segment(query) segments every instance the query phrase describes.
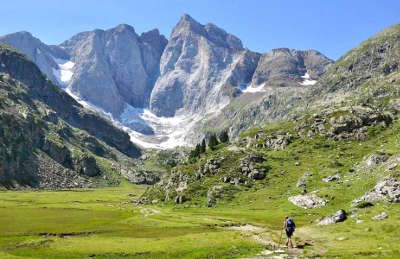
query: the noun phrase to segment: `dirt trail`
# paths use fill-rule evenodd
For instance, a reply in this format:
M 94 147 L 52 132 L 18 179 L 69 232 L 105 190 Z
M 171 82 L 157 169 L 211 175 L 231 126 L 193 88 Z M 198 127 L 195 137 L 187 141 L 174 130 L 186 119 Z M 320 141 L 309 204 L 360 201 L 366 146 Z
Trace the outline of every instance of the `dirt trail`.
M 262 252 L 254 256 L 248 258 L 274 258 L 278 259 L 289 258 L 300 258 L 302 253 L 302 249 L 297 248 L 289 249 L 281 244 L 280 246 L 272 240 L 271 240 L 269 232 L 263 228 L 247 224 L 245 225 L 229 227 L 233 230 L 242 232 L 246 236 L 253 238 L 257 242 L 262 244 L 266 247 Z M 282 242 L 285 242 L 282 237 Z

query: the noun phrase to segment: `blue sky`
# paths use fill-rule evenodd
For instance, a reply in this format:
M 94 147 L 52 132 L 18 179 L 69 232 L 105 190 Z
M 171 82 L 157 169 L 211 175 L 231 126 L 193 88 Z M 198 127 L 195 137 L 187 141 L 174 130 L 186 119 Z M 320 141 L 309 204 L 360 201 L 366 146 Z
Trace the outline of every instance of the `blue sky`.
M 129 0 L 70 0 L 66 1 L 50 0 L 10 0 L 1 2 L 0 17 L 0 35 L 23 30 L 29 31 L 46 43 L 51 44 L 58 44 L 79 32 L 98 28 L 105 29 L 113 27 L 121 23 L 126 23 L 132 25 L 138 33 L 157 28 L 168 38 L 173 27 L 183 13 L 187 13 L 200 22 L 204 23 L 211 22 L 241 38 L 245 46 L 254 51 L 265 52 L 273 48 L 288 47 L 299 49 L 317 49 L 332 59 L 336 59 L 361 42 L 387 26 L 400 22 L 400 0 L 324 0 L 296 1 L 240 0 L 150 0 L 139 1 Z

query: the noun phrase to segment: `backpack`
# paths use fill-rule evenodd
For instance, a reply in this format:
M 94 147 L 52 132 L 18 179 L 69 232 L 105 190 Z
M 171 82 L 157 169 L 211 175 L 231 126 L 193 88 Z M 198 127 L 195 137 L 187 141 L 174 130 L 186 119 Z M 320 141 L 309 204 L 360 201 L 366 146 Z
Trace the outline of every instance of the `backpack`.
M 296 227 L 296 226 L 292 218 L 288 218 L 286 221 L 286 230 L 289 232 L 294 232 Z

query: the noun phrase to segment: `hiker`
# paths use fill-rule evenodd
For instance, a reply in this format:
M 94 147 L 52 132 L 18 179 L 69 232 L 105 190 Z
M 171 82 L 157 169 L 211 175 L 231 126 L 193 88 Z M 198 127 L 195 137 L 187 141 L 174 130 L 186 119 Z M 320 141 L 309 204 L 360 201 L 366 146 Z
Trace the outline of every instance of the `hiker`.
M 291 237 L 292 237 L 293 233 L 295 230 L 296 226 L 292 218 L 286 215 L 283 228 L 285 229 L 287 237 L 286 243 L 287 244 L 285 245 L 289 247 L 289 243 L 291 248 L 293 248 L 293 245 Z

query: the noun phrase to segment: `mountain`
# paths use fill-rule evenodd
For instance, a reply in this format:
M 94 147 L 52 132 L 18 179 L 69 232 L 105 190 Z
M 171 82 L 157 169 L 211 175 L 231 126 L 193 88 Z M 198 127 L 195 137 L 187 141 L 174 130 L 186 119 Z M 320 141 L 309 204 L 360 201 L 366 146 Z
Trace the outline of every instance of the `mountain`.
M 223 143 L 198 155 L 194 155 L 184 163 L 180 163 L 156 185 L 149 189 L 142 197 L 142 202 L 159 201 L 167 203 L 184 204 L 185 207 L 196 206 L 213 207 L 234 202 L 253 203 L 259 207 L 262 201 L 267 208 L 283 208 L 282 215 L 294 209 L 301 214 L 312 215 L 311 210 L 321 216 L 321 212 L 330 214 L 317 221 L 319 226 L 338 223 L 344 221 L 346 217 L 336 220 L 337 216 L 332 216 L 339 208 L 341 214 L 351 213 L 353 221 L 347 224 L 359 224 L 360 208 L 377 213 L 384 208 L 394 215 L 398 212 L 393 203 L 399 203 L 400 191 L 398 167 L 400 149 L 398 143 L 400 99 L 400 23 L 379 33 L 350 51 L 329 67 L 289 111 L 286 118 L 264 126 L 260 123 L 256 127 L 242 133 L 238 140 L 230 143 Z M 318 73 L 318 65 L 315 72 L 309 66 L 306 73 Z M 291 55 L 285 49 L 283 55 Z M 274 56 L 274 51 L 266 56 Z M 274 68 L 277 72 L 282 69 Z
M 256 86 L 263 84 L 270 86 L 289 86 L 293 85 L 298 86 L 298 83 L 305 85 L 312 85 L 314 79 L 318 79 L 325 71 L 328 65 L 333 62 L 317 51 L 313 50 L 303 51 L 293 50 L 295 49 L 280 48 L 282 49 L 275 49 L 262 55 L 252 79 L 252 84 Z M 303 83 L 304 79 L 308 79 L 309 80 Z
M 159 74 L 159 60 L 167 41 L 156 29 L 138 36 L 132 26 L 122 24 L 114 28 L 105 31 L 101 30 L 96 30 L 89 32 L 79 33 L 59 46 L 71 55 L 71 60 L 74 64 L 74 74 L 68 84 L 69 89 L 80 97 L 116 116 L 120 115 L 124 109 L 126 104 L 141 108 L 146 107 L 155 81 Z
M 129 133 L 132 141 L 144 147 L 159 148 L 168 148 L 196 143 L 209 133 L 228 130 L 230 137 L 235 137 L 243 130 L 260 123 L 266 123 L 286 116 L 287 114 L 318 80 L 332 61 L 317 51 L 313 50 L 303 51 L 281 48 L 262 54 L 246 49 L 239 38 L 210 23 L 203 25 L 185 13 L 181 18 L 172 31 L 168 41 L 156 29 L 138 36 L 132 26 L 123 24 L 108 30 L 96 30 L 77 34 L 58 46 L 48 46 L 26 33 L 18 33 L 1 37 L 4 42 L 13 46 L 29 56 L 51 80 L 59 85 L 83 105 L 104 115 Z M 46 58 L 37 58 L 36 49 Z
M 173 30 L 169 41 L 161 58 L 160 67 L 161 74 L 156 83 L 150 99 L 150 108 L 156 115 L 173 117 L 178 109 L 182 109 L 184 114 L 199 113 L 214 108 L 220 103 L 226 102 L 224 94 L 224 88 L 235 74 L 241 74 L 236 76 L 237 84 L 244 84 L 248 83 L 256 67 L 260 55 L 251 52 L 244 49 L 241 42 L 238 38 L 211 24 L 202 25 L 188 15 L 184 15 Z M 246 62 L 246 66 L 240 65 Z
M 39 69 L 36 65 L 25 56 L 10 48 L 0 45 L 0 180 L 0 184 L 7 187 L 26 186 L 45 188 L 64 188 L 93 186 L 94 181 L 89 178 L 101 175 L 106 179 L 108 174 L 112 171 L 109 167 L 118 159 L 123 159 L 129 162 L 140 155 L 140 150 L 130 142 L 129 135 L 114 126 L 98 115 L 84 108 L 66 93 L 52 83 Z
M 28 32 L 23 31 L 6 35 L 0 37 L 0 42 L 7 45 L 12 46 L 29 57 L 32 61 L 36 63 L 39 67 L 53 82 L 57 83 L 58 81 L 55 72 L 59 70 L 59 66 L 57 63 L 57 59 L 65 60 L 69 59 L 69 55 L 61 49 L 56 46 L 50 46 L 45 44 Z
M 298 106 L 309 93 L 321 77 L 333 62 L 328 58 L 316 50 L 301 51 L 287 48 L 274 49 L 261 55 L 260 59 L 249 83 L 236 94 L 226 106 L 222 108 L 218 114 L 211 116 L 207 116 L 201 121 L 196 124 L 188 137 L 192 139 L 199 139 L 208 131 L 222 132 L 223 130 L 227 130 L 232 138 L 238 136 L 240 132 L 255 126 L 262 126 L 275 121 L 287 118 L 291 110 Z M 235 88 L 241 88 L 237 84 Z

